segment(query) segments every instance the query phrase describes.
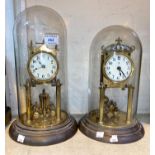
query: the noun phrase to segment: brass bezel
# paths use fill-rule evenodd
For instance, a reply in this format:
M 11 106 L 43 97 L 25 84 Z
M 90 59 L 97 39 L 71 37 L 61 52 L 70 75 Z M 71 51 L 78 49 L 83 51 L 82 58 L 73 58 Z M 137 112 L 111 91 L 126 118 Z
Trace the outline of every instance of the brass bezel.
M 59 64 L 57 59 L 55 55 L 49 52 L 40 50 L 39 48 L 38 51 L 37 51 L 30 56 L 27 63 L 27 68 L 30 78 L 34 80 L 37 84 L 48 83 L 52 81 L 56 76 L 58 73 L 59 68 Z M 39 80 L 34 77 L 31 71 L 29 65 L 30 67 L 30 62 L 35 55 L 39 54 L 40 53 L 45 53 L 51 55 L 55 60 L 57 64 L 57 70 L 54 75 L 50 78 L 46 80 Z
M 134 64 L 131 58 L 128 54 L 129 53 L 127 53 L 123 51 L 124 52 L 113 52 L 109 55 L 108 56 L 105 60 L 102 67 L 103 75 L 106 79 L 115 84 L 120 84 L 124 83 L 133 75 L 134 71 Z M 115 81 L 110 79 L 107 75 L 105 70 L 105 66 L 107 62 L 114 54 L 117 55 L 122 55 L 128 58 L 131 63 L 131 70 L 130 74 L 127 79 L 120 81 Z

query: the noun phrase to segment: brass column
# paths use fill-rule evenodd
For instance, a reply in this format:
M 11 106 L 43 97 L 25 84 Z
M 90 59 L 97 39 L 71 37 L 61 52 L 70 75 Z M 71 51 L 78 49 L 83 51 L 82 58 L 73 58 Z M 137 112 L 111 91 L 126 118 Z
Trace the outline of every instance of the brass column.
M 100 93 L 99 96 L 100 94 L 99 108 L 99 123 L 103 124 L 101 123 L 103 123 L 104 115 L 104 104 L 105 92 L 105 88 L 103 86 L 103 67 L 104 57 L 103 50 L 104 46 L 102 46 L 101 49 L 102 50 L 101 53 L 100 68 L 100 85 L 99 89 Z
M 42 94 L 40 94 L 39 96 L 40 102 L 40 106 L 42 114 L 43 112 L 43 101 Z
M 28 124 L 31 120 L 31 84 L 29 80 L 27 80 L 26 83 L 26 108 L 27 120 Z
M 102 85 L 99 87 L 100 91 L 100 96 L 99 109 L 99 123 L 103 124 L 101 123 L 103 123 L 104 115 L 104 103 L 105 99 L 104 101 L 105 95 L 105 89 Z
M 57 80 L 56 85 L 56 116 L 58 123 L 61 119 L 61 85 L 60 80 Z
M 133 112 L 133 97 L 134 87 L 131 85 L 129 85 L 128 90 L 128 99 L 127 112 L 127 121 L 126 119 L 127 124 L 130 124 L 132 122 Z

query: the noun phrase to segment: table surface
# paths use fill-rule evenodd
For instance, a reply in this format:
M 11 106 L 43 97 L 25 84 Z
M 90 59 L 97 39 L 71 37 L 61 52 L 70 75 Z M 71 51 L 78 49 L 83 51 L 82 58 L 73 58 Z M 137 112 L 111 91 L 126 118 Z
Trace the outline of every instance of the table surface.
M 9 137 L 8 133 L 9 125 L 6 129 L 6 155 L 149 155 L 150 135 L 150 125 L 145 123 L 146 124 L 143 124 L 145 131 L 145 136 L 140 140 L 136 142 L 128 144 L 112 144 L 102 143 L 89 138 L 84 135 L 78 130 L 76 134 L 70 139 L 64 142 L 58 144 L 47 146 L 42 146 L 38 147 L 30 146 L 23 145 L 15 142 Z

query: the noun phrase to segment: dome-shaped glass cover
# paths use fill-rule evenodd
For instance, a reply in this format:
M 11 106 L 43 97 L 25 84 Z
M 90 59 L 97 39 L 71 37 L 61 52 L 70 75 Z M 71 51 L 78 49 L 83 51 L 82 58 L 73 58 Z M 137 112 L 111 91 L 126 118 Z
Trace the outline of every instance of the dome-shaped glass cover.
M 33 105 L 35 104 L 37 105 L 40 101 L 38 96 L 46 86 L 46 91 L 49 95 L 50 100 L 54 105 L 56 94 L 55 87 L 51 87 L 46 81 L 50 82 L 54 78 L 59 79 L 62 84 L 61 96 L 62 100 L 62 107 L 65 108 L 67 107 L 67 91 L 66 84 L 67 80 L 65 74 L 66 76 L 66 29 L 64 23 L 62 19 L 54 10 L 40 6 L 34 6 L 27 9 L 18 15 L 14 27 L 14 34 L 16 57 L 17 80 L 18 90 L 18 97 L 19 101 L 20 111 L 19 110 L 20 115 L 26 112 L 26 91 L 25 87 L 27 79 L 32 79 L 32 84 L 37 82 L 37 80 L 42 83 L 34 86 L 31 90 L 31 101 Z M 50 61 L 53 61 L 53 66 L 50 67 L 55 67 L 55 69 L 51 70 L 48 67 Z M 48 52 L 53 54 L 49 56 Z M 46 70 L 42 68 L 40 67 L 46 67 Z M 55 80 L 51 82 L 54 84 Z M 40 61 L 36 59 L 41 59 Z
M 34 6 L 26 9 L 17 16 L 14 27 L 15 58 L 16 65 L 17 85 L 17 90 L 19 113 L 19 119 L 13 123 L 10 129 L 10 135 L 16 142 L 22 142 L 18 140 L 18 135 L 24 135 L 24 139 L 23 143 L 30 145 L 45 145 L 54 144 L 67 139 L 74 135 L 77 129 L 76 125 L 76 121 L 67 113 L 67 97 L 68 99 L 67 90 L 67 62 L 66 58 L 67 54 L 66 45 L 66 28 L 63 20 L 57 12 L 50 8 L 45 7 L 41 6 Z
M 89 109 L 89 113 L 81 120 L 80 125 L 80 129 L 88 136 L 97 140 L 101 141 L 110 142 L 109 137 L 110 135 L 117 134 L 120 139 L 116 143 L 124 143 L 136 140 L 140 138 L 139 132 L 141 136 L 144 130 L 139 130 L 139 127 L 142 129 L 141 125 L 137 126 L 136 114 L 137 110 L 139 85 L 140 72 L 141 64 L 142 50 L 141 43 L 136 33 L 131 29 L 123 26 L 115 25 L 103 29 L 99 32 L 97 34 L 93 40 L 91 45 L 90 52 L 89 75 L 88 103 Z M 107 138 L 103 139 L 94 135 L 97 130 L 103 131 Z M 137 137 L 133 140 L 134 134 L 130 133 L 132 131 L 131 126 L 138 132 Z M 124 135 L 124 139 L 120 136 Z M 108 131 L 111 127 L 112 130 Z M 128 132 L 125 131 L 128 129 Z M 128 136 L 131 134 L 131 137 Z
M 132 106 L 133 114 L 132 118 L 136 114 L 137 106 L 139 82 L 140 69 L 141 61 L 142 50 L 140 41 L 137 35 L 134 31 L 129 28 L 122 26 L 110 26 L 98 32 L 98 33 L 93 40 L 90 51 L 90 56 L 89 89 L 89 110 L 96 109 L 98 108 L 99 104 L 98 104 L 100 99 L 99 94 L 99 88 L 101 84 L 106 86 L 108 81 L 115 84 L 113 86 L 108 85 L 109 89 L 106 89 L 105 96 L 107 93 L 107 97 L 117 103 L 117 107 L 122 111 L 126 112 L 127 108 L 128 95 L 127 86 L 131 85 L 134 87 L 133 100 L 133 108 Z M 103 60 L 106 62 L 101 62 L 101 55 L 105 55 Z M 126 66 L 125 63 L 130 63 Z M 103 76 L 106 78 L 103 80 Z M 108 65 L 112 62 L 113 64 Z

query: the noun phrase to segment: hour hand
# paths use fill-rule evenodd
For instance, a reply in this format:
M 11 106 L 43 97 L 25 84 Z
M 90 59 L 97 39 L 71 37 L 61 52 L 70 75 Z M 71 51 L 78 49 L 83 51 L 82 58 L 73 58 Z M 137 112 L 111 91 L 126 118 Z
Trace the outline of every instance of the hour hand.
M 33 69 L 33 71 L 35 71 L 42 68 L 43 67 L 41 67 Z
M 33 71 L 35 71 L 39 68 L 34 68 Z

